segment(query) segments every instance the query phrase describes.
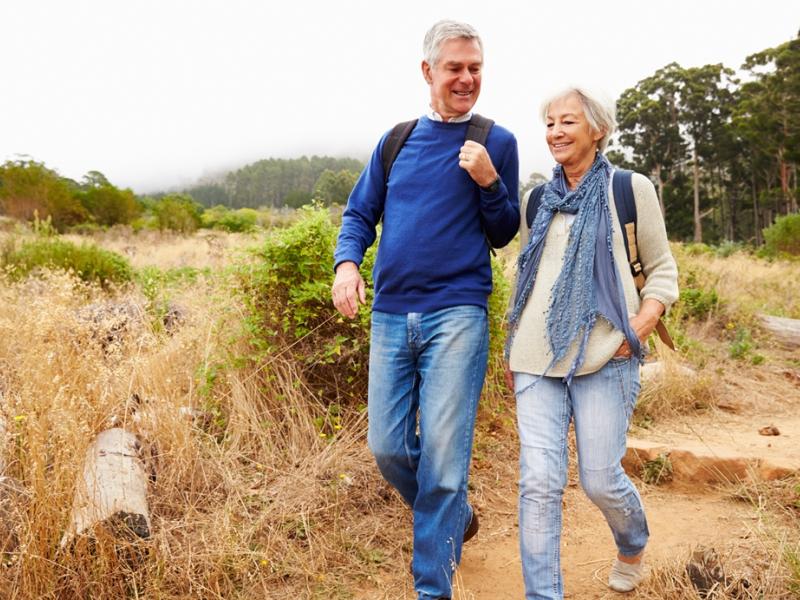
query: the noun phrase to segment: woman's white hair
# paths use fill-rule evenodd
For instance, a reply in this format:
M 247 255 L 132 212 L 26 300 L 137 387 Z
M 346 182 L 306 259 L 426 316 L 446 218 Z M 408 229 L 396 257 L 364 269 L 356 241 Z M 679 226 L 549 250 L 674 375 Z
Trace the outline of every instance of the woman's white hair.
M 424 59 L 430 67 L 434 67 L 438 61 L 441 45 L 448 40 L 460 38 L 470 40 L 476 40 L 483 56 L 483 47 L 481 39 L 476 30 L 469 24 L 452 20 L 441 20 L 432 26 L 425 36 L 423 44 L 423 53 Z
M 542 121 L 546 123 L 548 110 L 552 103 L 574 94 L 579 98 L 588 122 L 594 132 L 603 132 L 604 136 L 598 143 L 599 151 L 604 152 L 617 125 L 616 118 L 616 103 L 606 95 L 580 86 L 569 86 L 547 97 L 541 106 L 540 113 Z

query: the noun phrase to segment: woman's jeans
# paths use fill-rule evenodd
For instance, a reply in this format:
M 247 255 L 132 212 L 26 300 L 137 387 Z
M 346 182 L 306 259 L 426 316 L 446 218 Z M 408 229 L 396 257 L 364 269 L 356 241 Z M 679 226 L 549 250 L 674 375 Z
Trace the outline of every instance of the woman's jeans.
M 619 553 L 625 556 L 635 556 L 644 550 L 649 532 L 640 496 L 620 464 L 626 450 L 626 433 L 639 391 L 639 361 L 611 359 L 599 372 L 574 377 L 569 387 L 561 378 L 536 376 L 515 372 L 514 379 L 517 395 L 517 418 L 521 446 L 519 515 L 520 545 L 527 600 L 563 599 L 563 587 L 560 566 L 560 542 L 563 491 L 566 485 L 568 457 L 567 438 L 570 422 L 574 420 L 580 480 L 585 493 L 602 512 L 612 531 Z
M 452 572 L 460 560 L 463 535 L 472 513 L 466 501 L 468 474 L 477 406 L 485 375 L 488 347 L 488 329 L 486 309 L 476 306 L 458 306 L 427 313 L 392 314 L 373 311 L 370 356 L 368 412 L 369 419 L 368 442 L 383 477 L 397 489 L 413 511 L 413 567 L 415 586 L 421 600 L 452 596 Z

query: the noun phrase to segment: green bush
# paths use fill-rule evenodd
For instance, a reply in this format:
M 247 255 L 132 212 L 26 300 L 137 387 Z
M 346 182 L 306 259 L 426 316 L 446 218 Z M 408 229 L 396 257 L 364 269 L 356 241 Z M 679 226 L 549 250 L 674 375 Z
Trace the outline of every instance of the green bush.
M 24 241 L 18 249 L 13 241 L 5 247 L 0 258 L 2 265 L 12 278 L 23 278 L 37 268 L 70 270 L 84 281 L 100 283 L 104 288 L 113 283 L 123 283 L 132 280 L 133 271 L 128 261 L 120 255 L 97 247 L 91 244 L 78 245 L 58 238 L 40 238 Z
M 259 215 L 257 210 L 250 208 L 243 208 L 233 211 L 222 205 L 218 205 L 211 209 L 206 210 L 202 215 L 202 226 L 206 228 L 218 229 L 233 232 L 249 232 L 255 230 Z
M 683 307 L 683 311 L 685 315 L 698 319 L 705 319 L 719 306 L 719 297 L 715 289 L 708 290 L 688 287 L 681 290 L 679 300 Z
M 333 279 L 332 258 L 338 231 L 327 210 L 317 207 L 305 207 L 298 210 L 299 220 L 289 228 L 273 230 L 263 245 L 253 251 L 254 261 L 235 270 L 236 290 L 243 300 L 246 308 L 244 323 L 248 355 L 239 357 L 244 364 L 259 366 L 279 355 L 293 360 L 299 365 L 305 384 L 326 404 L 356 405 L 366 401 L 370 311 L 372 296 L 371 274 L 376 246 L 368 251 L 361 266 L 361 272 L 367 283 L 368 306 L 362 306 L 353 321 L 340 316 L 333 307 L 330 294 Z
M 317 206 L 298 209 L 298 221 L 286 228 L 272 230 L 264 245 L 254 250 L 254 263 L 238 266 L 235 273 L 236 291 L 244 301 L 246 312 L 244 323 L 248 355 L 238 357 L 241 364 L 257 368 L 278 356 L 290 358 L 300 366 L 304 384 L 329 407 L 366 404 L 369 349 L 369 333 L 372 298 L 372 274 L 376 245 L 368 249 L 360 269 L 367 286 L 367 305 L 360 306 L 356 319 L 350 320 L 338 314 L 332 304 L 331 289 L 334 276 L 332 258 L 338 232 L 328 209 Z M 488 302 L 491 340 L 487 387 L 493 407 L 506 393 L 503 383 L 503 347 L 505 331 L 504 317 L 510 285 L 503 276 L 501 262 L 493 259 L 494 291 Z
M 199 228 L 202 222 L 202 216 L 203 208 L 188 195 L 184 194 L 171 194 L 165 196 L 152 205 L 152 211 L 160 230 L 169 230 L 181 233 L 190 233 Z
M 800 213 L 796 213 L 779 217 L 775 221 L 773 225 L 763 230 L 765 242 L 765 251 L 770 256 L 774 256 L 782 254 L 789 254 L 795 256 L 800 256 Z

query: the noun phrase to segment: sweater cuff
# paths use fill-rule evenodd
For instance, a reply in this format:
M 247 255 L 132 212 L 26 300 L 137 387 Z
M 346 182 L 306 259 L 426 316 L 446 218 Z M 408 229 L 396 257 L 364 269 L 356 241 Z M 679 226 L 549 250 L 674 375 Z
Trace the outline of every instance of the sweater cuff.
M 360 265 L 363 257 L 359 257 L 354 254 L 344 253 L 335 257 L 335 262 L 333 268 L 335 274 L 337 267 L 344 262 L 354 262 L 360 270 Z

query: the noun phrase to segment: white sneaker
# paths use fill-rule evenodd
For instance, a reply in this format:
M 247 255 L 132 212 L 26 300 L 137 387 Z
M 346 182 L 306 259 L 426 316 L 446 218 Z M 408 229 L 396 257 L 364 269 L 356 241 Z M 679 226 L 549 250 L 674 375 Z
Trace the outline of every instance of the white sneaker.
M 645 572 L 643 562 L 632 564 L 626 563 L 616 559 L 612 567 L 608 580 L 608 584 L 611 589 L 618 592 L 629 592 L 636 588 L 642 581 L 645 576 Z

